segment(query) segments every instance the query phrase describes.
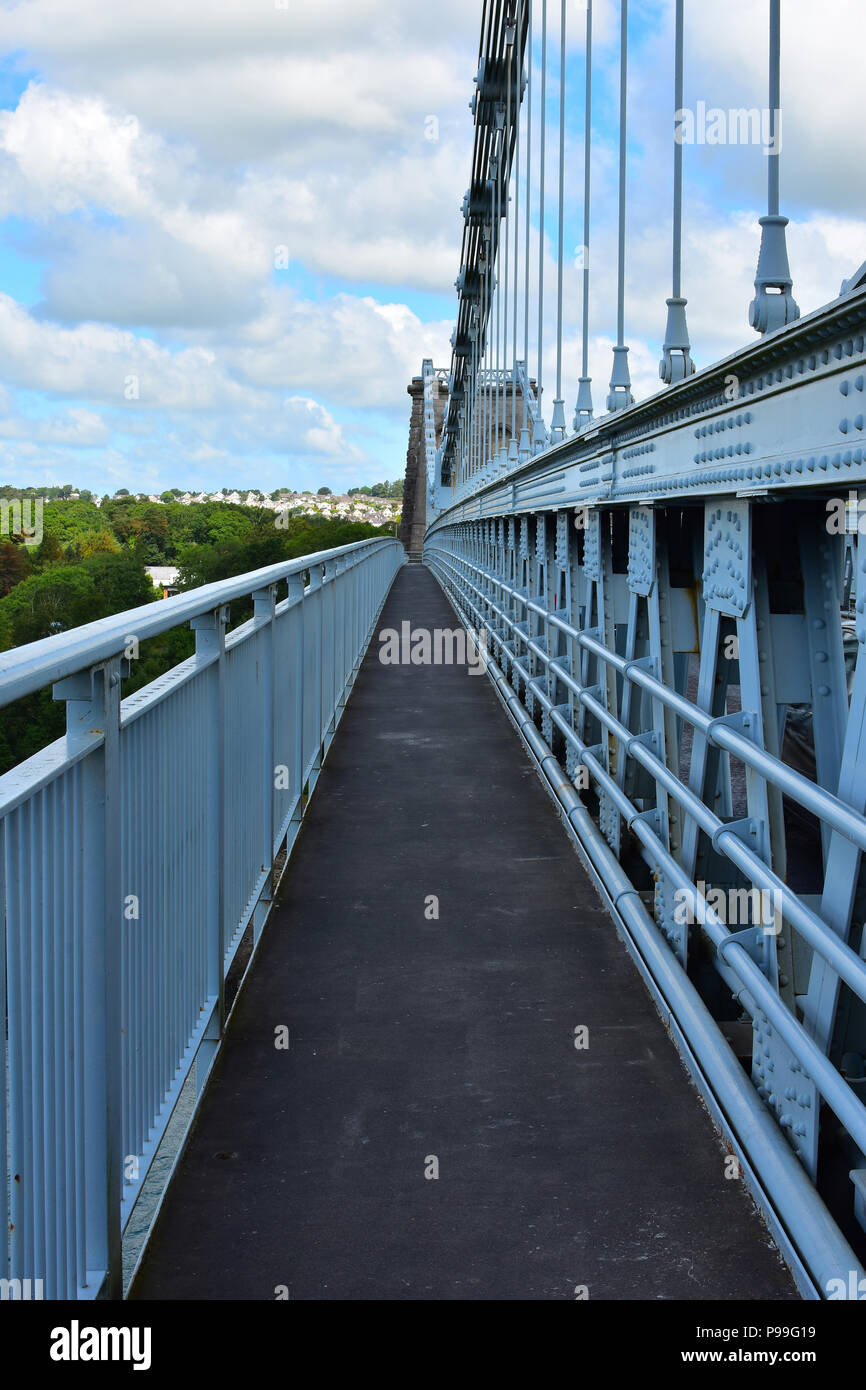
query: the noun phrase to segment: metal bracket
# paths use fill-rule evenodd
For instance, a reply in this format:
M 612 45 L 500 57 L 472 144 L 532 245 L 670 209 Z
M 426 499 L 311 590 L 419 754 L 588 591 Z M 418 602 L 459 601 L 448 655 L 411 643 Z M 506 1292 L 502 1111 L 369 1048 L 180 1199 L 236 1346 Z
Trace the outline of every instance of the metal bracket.
M 715 729 L 720 726 L 727 727 L 742 734 L 755 744 L 759 742 L 757 732 L 760 723 L 758 714 L 753 711 L 738 711 L 714 718 L 708 726 L 706 735 L 708 742 L 718 747 L 715 738 Z
M 634 815 L 629 822 L 629 830 L 638 821 L 644 822 L 650 826 L 657 836 L 661 837 L 663 827 L 662 822 L 662 815 L 658 808 L 652 808 Z
M 66 677 L 52 685 L 52 697 L 55 701 L 82 700 L 92 700 L 94 693 L 94 673 L 102 667 L 93 667 Z
M 712 835 L 712 848 L 717 854 L 724 855 L 724 850 L 719 847 L 718 840 L 723 833 L 731 832 L 749 848 L 758 854 L 761 858 L 765 858 L 766 840 L 766 827 L 763 821 L 753 817 L 748 817 L 723 823 Z
M 861 1228 L 866 1229 L 866 1169 L 855 1169 L 850 1171 L 849 1176 L 854 1186 L 854 1208 L 855 1216 Z
M 631 736 L 626 743 L 625 750 L 627 756 L 632 756 L 631 749 L 634 744 L 640 744 L 649 748 L 660 760 L 662 756 L 662 744 L 661 735 L 658 730 L 649 730 Z
M 629 660 L 623 670 L 623 678 L 628 679 L 630 670 L 634 669 L 646 671 L 655 677 L 656 673 L 656 659 L 652 656 L 646 656 Z
M 766 974 L 768 970 L 767 947 L 767 936 L 762 927 L 746 927 L 733 933 L 720 943 L 717 949 L 717 957 L 726 964 L 728 950 L 735 945 L 743 948 L 756 965 Z

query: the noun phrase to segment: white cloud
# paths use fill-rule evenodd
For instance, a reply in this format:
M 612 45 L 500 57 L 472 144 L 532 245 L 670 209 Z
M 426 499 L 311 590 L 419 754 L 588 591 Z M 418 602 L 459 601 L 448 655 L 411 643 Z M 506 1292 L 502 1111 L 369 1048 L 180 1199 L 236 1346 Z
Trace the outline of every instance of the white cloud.
M 232 380 L 217 363 L 214 352 L 205 347 L 192 347 L 173 353 L 150 339 L 97 324 L 85 324 L 69 329 L 38 320 L 8 296 L 0 294 L 0 347 L 6 378 L 15 384 L 59 394 L 80 396 L 122 406 L 126 400 L 141 408 L 182 408 L 196 410 L 226 406 L 251 407 L 261 403 L 262 397 Z
M 107 443 L 110 436 L 110 429 L 100 414 L 84 407 L 73 407 L 63 414 L 36 420 L 21 415 L 7 414 L 0 422 L 0 437 L 31 442 L 85 447 Z
M 12 411 L 3 427 L 4 457 L 55 459 L 61 473 L 90 450 L 99 467 L 176 483 L 176 467 L 242 469 L 303 468 L 397 475 L 405 453 L 409 382 L 424 356 L 448 364 L 453 280 L 459 268 L 462 194 L 469 181 L 473 130 L 469 110 L 482 5 L 442 0 L 433 14 L 392 0 L 319 0 L 316 5 L 242 0 L 128 0 L 23 0 L 0 6 L 0 40 L 35 77 L 13 110 L 0 112 L 0 212 L 28 220 L 29 246 L 42 267 L 41 301 L 32 311 L 0 294 L 0 357 L 6 382 L 41 393 L 47 408 L 32 420 Z M 861 0 L 836 0 L 830 17 L 808 0 L 786 0 L 783 12 L 783 209 L 793 215 L 788 240 L 795 296 L 805 313 L 829 299 L 866 253 L 866 200 L 853 173 L 866 155 L 859 67 L 866 19 Z M 670 275 L 672 0 L 632 8 L 627 331 L 636 395 L 655 391 Z M 703 364 L 754 338 L 747 322 L 765 194 L 766 160 L 756 149 L 687 147 L 684 283 L 695 358 Z M 617 4 L 599 0 L 594 9 L 596 80 L 590 361 L 598 410 L 607 391 L 615 297 Z M 686 102 L 763 106 L 767 89 L 766 7 L 749 0 L 703 0 L 687 7 Z M 570 98 L 575 119 L 568 132 L 569 245 L 580 222 L 583 4 L 569 0 Z M 571 419 L 579 359 L 580 279 L 569 258 L 565 274 L 564 394 Z M 554 380 L 555 273 L 547 224 L 544 384 L 549 416 Z M 549 7 L 555 91 L 558 7 Z M 553 193 L 557 126 L 551 120 L 548 174 Z M 275 248 L 286 246 L 290 265 L 275 271 Z M 424 139 L 429 115 L 438 120 L 438 140 Z
M 299 299 L 289 293 L 271 294 L 264 317 L 223 345 L 223 358 L 240 379 L 254 387 L 274 389 L 291 385 L 309 389 L 345 407 L 392 407 L 402 412 L 406 409 L 405 389 L 425 355 L 442 362 L 449 351 L 450 322 L 425 324 L 403 304 L 382 304 L 371 298 L 338 294 L 322 305 Z

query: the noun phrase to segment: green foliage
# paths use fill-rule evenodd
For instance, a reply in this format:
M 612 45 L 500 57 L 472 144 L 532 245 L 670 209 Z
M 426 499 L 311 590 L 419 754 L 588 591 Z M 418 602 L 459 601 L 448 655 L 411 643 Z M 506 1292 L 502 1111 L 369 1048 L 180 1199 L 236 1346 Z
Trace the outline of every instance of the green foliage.
M 372 486 L 368 485 L 349 489 L 347 495 L 351 497 L 362 495 L 398 500 L 402 499 L 403 493 L 404 480 L 400 478 L 391 483 L 387 482 L 378 483 Z
M 180 586 L 187 589 L 373 536 L 390 534 L 389 528 L 315 516 L 285 516 L 266 509 L 218 503 L 182 505 L 174 501 L 160 506 L 128 496 L 106 497 L 100 508 L 89 499 L 49 502 L 43 510 L 44 540 L 36 548 L 10 542 L 0 543 L 0 652 L 157 600 L 144 565 L 176 562 L 180 567 Z M 0 772 L 6 771 L 64 733 L 64 704 L 53 701 L 49 688 L 4 708 L 0 722 Z M 123 696 L 139 689 L 193 654 L 195 637 L 186 625 L 144 642 L 123 685 Z M 232 624 L 250 617 L 251 601 L 244 600 L 232 605 Z
M 72 541 L 83 533 L 100 529 L 105 525 L 105 518 L 100 508 L 93 502 L 80 499 L 59 503 L 48 503 L 43 509 L 43 529 L 46 537 L 50 535 L 64 548 Z
M 0 484 L 0 499 L 13 498 L 22 498 L 43 499 L 47 500 L 69 498 L 76 490 L 73 485 L 24 487 L 8 484 L 4 485 Z M 79 496 L 88 501 L 92 495 L 83 489 Z
M 64 705 L 53 700 L 49 687 L 3 708 L 0 724 L 0 773 L 7 771 L 63 735 L 65 727 Z M 0 644 L 4 635 L 4 615 L 0 614 Z
M 101 551 L 75 564 L 52 566 L 21 581 L 0 602 L 0 650 L 16 647 L 153 600 L 153 589 L 135 555 Z M 0 771 L 6 771 L 64 733 L 64 706 L 52 700 L 50 687 L 4 708 L 0 736 Z
M 153 590 L 143 568 L 133 555 L 98 551 L 76 564 L 52 566 L 25 579 L 0 600 L 0 611 L 11 625 L 12 645 L 19 646 L 153 600 Z
M 2 541 L 0 545 L 0 596 L 9 593 L 14 586 L 27 577 L 31 570 L 30 548 L 21 543 L 17 544 L 10 541 Z
M 274 513 L 264 513 L 271 519 L 267 533 L 252 533 L 245 539 L 230 538 L 208 545 L 190 545 L 179 555 L 179 589 L 186 590 L 312 553 L 348 544 L 374 536 L 391 534 L 387 528 L 317 516 L 281 516 L 279 526 L 274 524 Z M 253 607 L 247 599 L 232 604 L 231 621 L 233 625 L 249 617 Z

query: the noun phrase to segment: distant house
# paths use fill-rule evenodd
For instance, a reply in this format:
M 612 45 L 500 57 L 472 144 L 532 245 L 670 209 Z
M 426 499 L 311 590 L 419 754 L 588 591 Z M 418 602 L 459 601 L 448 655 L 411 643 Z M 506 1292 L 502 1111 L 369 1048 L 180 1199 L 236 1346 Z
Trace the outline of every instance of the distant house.
M 177 584 L 179 569 L 173 566 L 145 566 L 145 571 L 150 578 L 155 588 L 162 591 L 162 597 L 166 598 L 173 594 L 178 592 Z

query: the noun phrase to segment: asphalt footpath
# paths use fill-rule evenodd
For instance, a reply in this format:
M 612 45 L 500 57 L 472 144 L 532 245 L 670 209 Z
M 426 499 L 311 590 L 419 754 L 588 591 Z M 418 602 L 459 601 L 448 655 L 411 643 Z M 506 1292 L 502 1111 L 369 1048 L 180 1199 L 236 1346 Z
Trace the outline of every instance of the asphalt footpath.
M 239 997 L 197 1120 L 131 1295 L 146 1300 L 659 1300 L 796 1299 L 795 1287 L 741 1181 L 726 1177 L 726 1151 L 489 680 L 464 666 L 383 664 L 375 634 L 306 816 L 252 970 Z M 380 617 L 379 629 L 454 629 L 458 620 L 429 570 L 416 565 L 401 568 Z

